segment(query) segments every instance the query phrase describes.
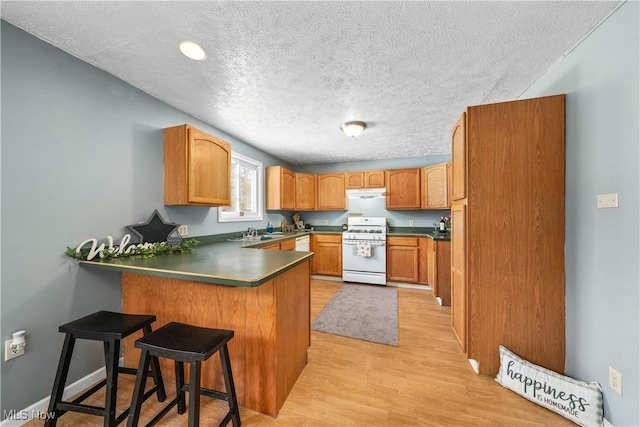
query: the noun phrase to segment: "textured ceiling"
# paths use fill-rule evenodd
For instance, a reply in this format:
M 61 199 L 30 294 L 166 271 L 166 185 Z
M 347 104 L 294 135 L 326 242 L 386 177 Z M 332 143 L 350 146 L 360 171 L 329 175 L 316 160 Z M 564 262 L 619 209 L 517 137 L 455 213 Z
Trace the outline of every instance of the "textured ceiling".
M 324 163 L 448 154 L 450 130 L 465 106 L 515 99 L 616 6 L 617 2 L 602 1 L 596 2 L 323 2 L 164 2 L 10 2 L 2 1 L 2 19 L 253 146 L 292 164 Z M 188 61 L 177 49 L 178 42 L 186 38 L 201 43 L 209 54 L 203 62 Z M 354 140 L 340 133 L 340 124 L 349 120 L 363 120 L 370 127 Z

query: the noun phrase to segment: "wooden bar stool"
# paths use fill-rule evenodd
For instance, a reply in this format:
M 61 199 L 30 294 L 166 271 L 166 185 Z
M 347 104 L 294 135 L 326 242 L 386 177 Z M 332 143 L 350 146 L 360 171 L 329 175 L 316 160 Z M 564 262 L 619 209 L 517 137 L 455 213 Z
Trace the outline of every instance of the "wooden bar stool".
M 104 311 L 100 311 L 58 327 L 59 331 L 66 334 L 64 343 L 54 383 L 48 410 L 53 416 L 45 421 L 45 427 L 55 427 L 59 417 L 68 411 L 79 412 L 94 415 L 104 416 L 104 427 L 115 427 L 128 416 L 130 408 L 125 409 L 118 417 L 116 413 L 118 373 L 135 375 L 138 371 L 131 368 L 119 367 L 120 349 L 121 340 L 126 337 L 141 329 L 146 336 L 152 332 L 151 323 L 156 320 L 156 316 L 126 314 Z M 93 386 L 77 398 L 70 402 L 62 400 L 64 390 L 69 370 L 72 355 L 76 339 L 96 340 L 104 343 L 106 378 Z M 160 403 L 167 398 L 157 358 L 152 358 L 151 363 L 151 372 L 155 385 L 143 395 L 144 401 L 156 392 Z M 105 407 L 98 407 L 80 403 L 106 385 Z
M 224 427 L 231 420 L 234 427 L 240 427 L 241 423 L 231 368 L 227 344 L 235 334 L 232 330 L 213 329 L 172 322 L 137 340 L 134 345 L 142 350 L 128 421 L 128 426 L 133 427 L 138 425 L 141 407 L 144 398 L 143 393 L 143 386 L 148 375 L 148 366 L 153 357 L 161 357 L 174 360 L 175 364 L 176 390 L 176 397 L 165 406 L 146 426 L 153 426 L 177 404 L 179 414 L 183 414 L 186 410 L 185 403 L 185 392 L 189 392 L 189 404 L 188 427 L 195 427 L 199 425 L 200 409 L 200 395 L 227 401 L 229 405 L 229 411 L 219 425 Z M 218 351 L 220 352 L 221 365 L 225 383 L 226 393 L 201 387 L 201 364 Z M 190 384 L 184 384 L 184 363 L 190 363 Z

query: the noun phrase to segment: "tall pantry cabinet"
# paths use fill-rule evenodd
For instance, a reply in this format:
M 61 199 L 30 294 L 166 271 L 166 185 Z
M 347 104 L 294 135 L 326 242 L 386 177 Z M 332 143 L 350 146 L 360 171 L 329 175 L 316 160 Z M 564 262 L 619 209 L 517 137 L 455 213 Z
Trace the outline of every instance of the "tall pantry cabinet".
M 565 305 L 564 238 L 565 162 L 564 127 L 565 95 L 468 107 L 452 129 L 452 269 L 451 273 L 452 327 L 466 357 L 477 362 L 476 367 L 481 374 L 495 375 L 499 368 L 499 345 L 503 345 L 529 361 L 560 373 L 564 371 L 565 345 Z

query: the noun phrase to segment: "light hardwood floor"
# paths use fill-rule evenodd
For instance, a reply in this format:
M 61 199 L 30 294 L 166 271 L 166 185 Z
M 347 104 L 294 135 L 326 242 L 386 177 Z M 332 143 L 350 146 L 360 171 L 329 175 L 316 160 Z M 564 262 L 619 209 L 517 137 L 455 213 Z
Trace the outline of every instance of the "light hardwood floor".
M 273 418 L 241 407 L 242 426 L 537 426 L 575 426 L 571 422 L 520 397 L 496 383 L 492 377 L 476 375 L 459 349 L 450 326 L 450 308 L 438 306 L 430 291 L 399 288 L 399 347 L 393 347 L 312 331 L 308 363 L 277 417 Z M 311 315 L 313 320 L 342 283 L 311 279 Z M 217 425 L 227 409 L 226 403 L 202 397 L 201 404 L 201 425 Z M 102 418 L 68 412 L 59 419 L 58 426 L 102 426 Z M 133 381 L 129 376 L 120 376 L 119 408 L 126 407 L 130 398 Z M 174 426 L 186 425 L 188 414 L 178 415 L 175 408 L 157 425 Z M 161 405 L 153 397 L 144 403 L 141 425 L 157 413 Z M 92 397 L 94 404 L 100 404 L 101 392 Z M 30 421 L 29 427 L 42 426 L 42 421 Z

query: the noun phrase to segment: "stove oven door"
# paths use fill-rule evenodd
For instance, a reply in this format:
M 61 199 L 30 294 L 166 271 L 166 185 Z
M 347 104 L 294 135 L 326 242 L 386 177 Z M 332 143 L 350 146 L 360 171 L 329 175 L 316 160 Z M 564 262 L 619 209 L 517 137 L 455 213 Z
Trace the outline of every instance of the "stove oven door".
M 371 241 L 370 244 L 371 249 L 370 256 L 359 256 L 357 253 L 358 241 L 347 240 L 343 240 L 342 251 L 343 271 L 381 273 L 386 275 L 386 241 Z

